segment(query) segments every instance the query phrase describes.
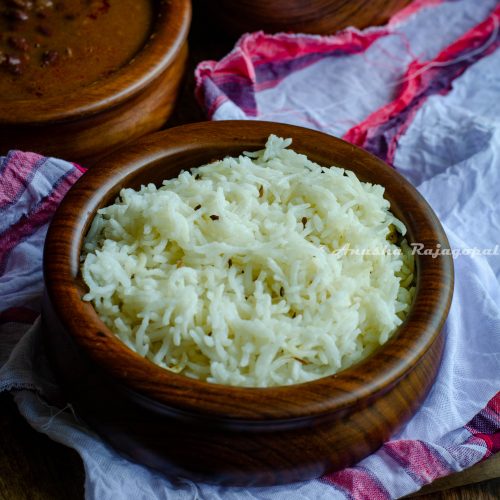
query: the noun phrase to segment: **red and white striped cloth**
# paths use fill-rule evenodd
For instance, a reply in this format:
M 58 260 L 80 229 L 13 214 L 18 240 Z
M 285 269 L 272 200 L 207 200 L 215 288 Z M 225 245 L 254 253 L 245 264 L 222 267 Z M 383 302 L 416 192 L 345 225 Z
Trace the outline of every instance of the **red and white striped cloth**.
M 353 142 L 382 157 L 413 182 L 435 209 L 447 232 L 453 249 L 491 249 L 500 244 L 500 29 L 500 8 L 494 0 L 416 0 L 386 26 L 363 31 L 348 30 L 332 37 L 251 34 L 243 37 L 230 55 L 218 62 L 204 62 L 197 67 L 197 96 L 211 119 L 247 118 L 287 122 L 319 129 Z M 77 420 L 67 407 L 64 412 L 46 403 L 60 397 L 45 363 L 38 322 L 31 326 L 39 311 L 40 296 L 43 290 L 41 263 L 43 242 L 50 217 L 67 190 L 81 174 L 81 169 L 72 163 L 14 151 L 0 161 L 0 390 L 12 390 L 21 412 L 34 428 L 79 451 L 86 468 L 85 496 L 90 499 L 122 498 L 301 499 L 325 498 L 386 499 L 404 496 L 439 477 L 464 469 L 500 451 L 500 255 L 461 255 L 455 259 L 456 279 L 455 294 L 450 315 L 445 327 L 446 349 L 436 383 L 421 408 L 405 427 L 374 454 L 354 466 L 313 481 L 271 488 L 223 488 L 164 477 L 120 457 Z

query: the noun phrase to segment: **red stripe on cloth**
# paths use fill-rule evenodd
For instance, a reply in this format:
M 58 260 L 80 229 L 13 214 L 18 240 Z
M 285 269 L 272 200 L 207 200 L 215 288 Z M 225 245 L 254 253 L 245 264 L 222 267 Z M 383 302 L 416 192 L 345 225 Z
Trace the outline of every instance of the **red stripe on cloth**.
M 384 454 L 392 458 L 399 467 L 418 485 L 427 484 L 438 478 L 471 466 L 487 458 L 500 451 L 500 391 L 464 427 L 455 430 L 446 435 L 435 445 L 419 440 L 400 440 L 390 441 L 384 444 L 376 454 L 380 459 L 385 460 Z M 382 471 L 377 472 L 373 465 L 357 466 L 324 476 L 322 480 L 332 485 L 346 496 L 355 499 L 372 499 L 380 498 L 384 499 L 390 496 L 381 483 L 384 479 Z M 450 464 L 439 451 L 452 458 Z M 463 428 L 468 431 L 467 439 L 463 439 Z M 461 440 L 457 442 L 456 438 L 457 434 L 461 436 Z M 392 471 L 397 468 L 391 465 Z
M 424 8 L 433 6 L 441 4 L 447 0 L 413 0 L 409 5 L 393 15 L 388 24 L 391 28 L 392 27 L 399 24 L 419 11 Z
M 500 430 L 500 392 L 498 392 L 488 403 L 486 407 L 472 418 L 465 426 L 473 435 L 480 433 L 493 433 Z
M 259 92 L 274 87 L 290 74 L 296 71 L 307 67 L 320 60 L 330 57 L 335 57 L 361 53 L 365 52 L 375 41 L 390 34 L 385 28 L 377 28 L 366 32 L 359 32 L 349 29 L 330 37 L 326 37 L 326 43 L 320 38 L 321 44 L 316 45 L 310 41 L 306 47 L 294 54 L 295 47 L 280 47 L 273 43 L 267 43 L 271 46 L 273 54 L 261 62 L 256 58 L 254 64 L 256 77 L 254 91 Z M 295 45 L 295 39 L 289 37 L 284 40 L 288 46 L 292 41 Z M 258 57 L 258 47 L 251 57 Z M 284 49 L 288 54 L 287 56 L 280 54 Z M 276 49 L 279 49 L 279 54 L 275 55 Z M 330 44 L 327 39 L 331 39 Z
M 222 101 L 221 96 L 231 100 L 249 116 L 257 116 L 255 93 L 259 90 L 275 86 L 292 72 L 306 67 L 326 57 L 363 52 L 378 39 L 389 33 L 383 28 L 377 28 L 364 33 L 349 29 L 332 36 L 322 37 L 305 35 L 295 36 L 284 34 L 269 35 L 259 32 L 243 35 L 229 54 L 220 61 L 202 61 L 195 70 L 196 84 L 195 94 L 198 101 L 205 110 L 214 110 Z
M 28 308 L 22 307 L 13 307 L 6 310 L 0 312 L 0 324 L 10 323 L 11 322 L 27 324 L 33 324 L 37 317 L 38 317 L 39 313 Z
M 348 496 L 357 500 L 386 500 L 390 499 L 390 495 L 375 475 L 367 469 L 360 467 L 355 467 L 351 468 L 347 468 L 343 470 L 323 476 L 321 480 L 347 493 Z
M 87 169 L 83 167 L 76 163 L 72 163 L 73 166 L 81 172 L 84 173 L 88 170 Z
M 274 62 L 279 62 L 296 59 L 307 55 L 320 53 L 327 54 L 334 49 L 345 49 L 349 52 L 366 49 L 379 38 L 389 34 L 384 27 L 373 29 L 367 32 L 362 32 L 349 28 L 333 35 L 320 37 L 312 35 L 292 36 L 285 34 L 268 35 L 262 32 L 257 32 L 241 38 L 241 46 L 246 54 L 251 56 L 252 65 L 256 67 Z
M 270 35 L 259 32 L 243 35 L 229 54 L 219 61 L 202 61 L 195 70 L 196 84 L 195 95 L 201 106 L 206 110 L 210 110 L 209 118 L 225 99 L 220 99 L 221 94 L 232 101 L 249 116 L 257 116 L 255 93 L 276 85 L 292 72 L 304 68 L 325 57 L 344 55 L 362 52 L 380 38 L 391 34 L 392 28 L 424 8 L 442 3 L 446 0 L 414 0 L 410 5 L 393 16 L 386 27 L 378 27 L 362 32 L 349 28 L 330 36 L 315 36 L 301 35 L 293 36 L 283 33 Z
M 440 454 L 425 442 L 418 440 L 397 440 L 386 443 L 382 449 L 401 466 L 410 477 L 420 484 L 426 484 L 438 478 L 453 472 L 452 467 L 442 458 Z
M 380 141 L 384 140 L 383 131 L 381 128 L 384 124 L 390 124 L 406 110 L 410 109 L 410 112 L 405 118 L 406 129 L 418 108 L 415 106 L 408 108 L 418 94 L 420 89 L 420 83 L 419 79 L 411 77 L 414 71 L 413 68 L 420 63 L 413 62 L 410 66 L 405 75 L 404 81 L 399 96 L 392 102 L 371 114 L 369 117 L 359 124 L 353 127 L 344 134 L 343 139 L 356 145 L 369 149 L 368 144 L 370 140 L 373 144 L 375 138 L 380 137 Z M 392 143 L 385 149 L 383 144 L 376 148 L 370 148 L 372 152 L 385 160 L 393 153 L 388 150 L 396 145 Z M 402 133 L 402 128 L 400 123 L 400 133 Z
M 0 236 L 2 243 L 0 247 L 0 274 L 2 274 L 8 257 L 13 248 L 23 241 L 50 220 L 60 202 L 68 190 L 82 174 L 77 169 L 69 171 L 53 188 L 53 191 L 39 202 L 30 212 L 27 216 L 23 216 L 19 221 L 4 232 Z
M 22 153 L 15 151 L 6 157 L 0 177 L 2 189 L 0 191 L 0 209 L 16 201 L 25 189 L 31 178 L 36 170 L 36 166 L 39 165 L 43 157 L 34 153 Z
M 491 409 L 487 407 L 473 418 L 467 425 L 466 427 L 472 434 L 481 433 L 493 433 L 500 429 L 500 420 L 498 414 L 494 413 Z
M 414 61 L 409 67 L 405 75 L 401 89 L 396 99 L 373 113 L 365 120 L 348 131 L 343 138 L 348 141 L 366 149 L 389 163 L 393 162 L 398 140 L 407 130 L 417 112 L 429 97 L 436 94 L 445 95 L 451 90 L 453 81 L 461 75 L 474 63 L 493 52 L 500 44 L 500 6 L 498 6 L 487 19 L 468 32 L 451 45 L 442 51 L 433 61 L 427 62 Z M 483 51 L 473 52 L 482 46 L 486 46 Z
M 500 390 L 489 402 L 487 406 L 487 409 L 491 411 L 497 418 L 500 426 Z
M 488 441 L 485 435 L 483 438 L 487 444 L 488 448 L 489 451 L 492 455 L 497 453 L 500 452 L 500 431 L 492 435 L 488 436 Z M 482 437 L 482 435 L 480 435 L 476 437 Z
M 477 444 L 481 446 L 485 446 L 487 450 L 483 459 L 487 458 L 493 454 L 500 451 L 500 390 L 488 403 L 484 409 L 478 413 L 467 423 L 465 427 L 473 436 L 469 441 L 469 443 Z
M 469 445 L 473 445 L 480 448 L 484 449 L 483 455 L 480 461 L 483 461 L 487 459 L 500 451 L 500 431 L 493 434 L 486 434 L 478 433 L 472 436 L 467 440 L 465 444 Z
M 207 111 L 207 115 L 208 119 L 212 119 L 212 117 L 215 112 L 224 102 L 228 101 L 227 96 L 223 95 L 220 95 L 215 98 L 210 107 Z

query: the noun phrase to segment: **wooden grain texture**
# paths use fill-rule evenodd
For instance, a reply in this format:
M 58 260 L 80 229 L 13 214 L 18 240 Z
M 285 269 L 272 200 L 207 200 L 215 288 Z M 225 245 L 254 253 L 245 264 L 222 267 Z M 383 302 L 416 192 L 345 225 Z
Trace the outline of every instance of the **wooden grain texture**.
M 43 316 L 49 352 L 70 399 L 86 420 L 120 450 L 151 466 L 201 480 L 229 484 L 273 484 L 307 479 L 351 464 L 375 450 L 412 415 L 428 391 L 438 368 L 443 342 L 440 332 L 449 308 L 453 287 L 453 268 L 451 256 L 417 256 L 417 290 L 415 300 L 407 319 L 391 340 L 364 362 L 339 374 L 301 385 L 263 389 L 231 387 L 194 380 L 163 369 L 129 350 L 102 323 L 89 303 L 81 302 L 85 287 L 78 276 L 82 239 L 97 209 L 112 202 L 122 187 L 136 187 L 151 182 L 158 184 L 185 169 L 246 150 L 261 149 L 270 133 L 293 138 L 295 150 L 326 166 L 334 164 L 354 170 L 360 179 L 384 185 L 393 211 L 406 225 L 410 240 L 423 243 L 426 248 L 448 247 L 446 236 L 431 209 L 414 188 L 391 168 L 367 152 L 326 134 L 289 125 L 252 121 L 224 121 L 184 126 L 150 136 L 108 157 L 89 172 L 73 187 L 57 211 L 47 236 L 44 265 L 47 293 Z
M 436 490 L 431 493 L 419 496 L 414 498 L 418 500 L 498 500 L 500 497 L 500 479 L 495 479 L 490 481 L 464 486 L 460 488 L 455 488 L 440 490 Z
M 468 469 L 439 479 L 428 485 L 411 497 L 414 498 L 428 498 L 440 491 L 446 490 L 475 483 L 484 482 L 489 480 L 496 479 L 497 481 L 492 481 L 492 486 L 496 485 L 497 496 L 494 498 L 500 498 L 500 453 L 490 458 L 475 465 Z M 475 488 L 471 488 L 467 491 L 473 492 Z
M 19 414 L 10 394 L 0 394 L 0 500 L 52 500 L 83 499 L 83 489 L 84 473 L 81 459 L 76 452 L 53 441 L 42 434 L 35 432 Z
M 222 26 L 227 32 L 239 34 L 259 30 L 269 33 L 284 31 L 324 34 L 329 34 L 349 26 L 360 28 L 377 25 L 384 23 L 395 13 L 410 3 L 410 0 L 355 0 L 351 1 L 339 0 L 240 0 L 236 2 L 232 0 L 198 0 L 214 22 Z
M 0 100 L 0 154 L 5 154 L 10 148 L 33 151 L 46 155 L 59 156 L 71 161 L 89 163 L 104 152 L 108 152 L 142 135 L 159 129 L 167 120 L 174 106 L 180 83 L 184 73 L 187 57 L 187 38 L 191 16 L 190 0 L 157 1 L 157 19 L 152 36 L 142 50 L 130 63 L 108 77 L 69 95 L 27 100 Z

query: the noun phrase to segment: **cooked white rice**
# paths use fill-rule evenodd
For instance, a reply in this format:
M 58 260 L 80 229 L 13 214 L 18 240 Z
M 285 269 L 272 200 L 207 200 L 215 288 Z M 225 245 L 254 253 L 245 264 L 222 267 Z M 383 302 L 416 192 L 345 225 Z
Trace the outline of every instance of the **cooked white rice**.
M 404 239 L 399 247 L 394 243 L 396 232 L 403 236 L 406 228 L 390 211 L 382 186 L 360 182 L 353 172 L 336 167 L 324 168 L 287 148 L 292 140 L 270 136 L 264 150 L 200 166 L 164 182 L 160 189 L 149 183 L 138 191 L 123 188 L 115 204 L 99 210 L 84 243 L 82 273 L 89 290 L 83 300 L 91 301 L 102 320 L 128 347 L 162 367 L 187 376 L 221 384 L 262 387 L 300 383 L 333 374 L 359 361 L 388 339 L 405 317 L 413 296 L 413 257 Z

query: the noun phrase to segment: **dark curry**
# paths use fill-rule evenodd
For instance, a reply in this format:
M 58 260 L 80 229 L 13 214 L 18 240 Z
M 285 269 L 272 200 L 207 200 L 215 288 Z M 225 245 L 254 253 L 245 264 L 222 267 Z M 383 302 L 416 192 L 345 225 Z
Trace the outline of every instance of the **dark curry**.
M 67 94 L 111 74 L 131 60 L 143 46 L 150 34 L 153 16 L 153 0 L 0 0 L 0 100 L 7 100 L 40 98 Z

